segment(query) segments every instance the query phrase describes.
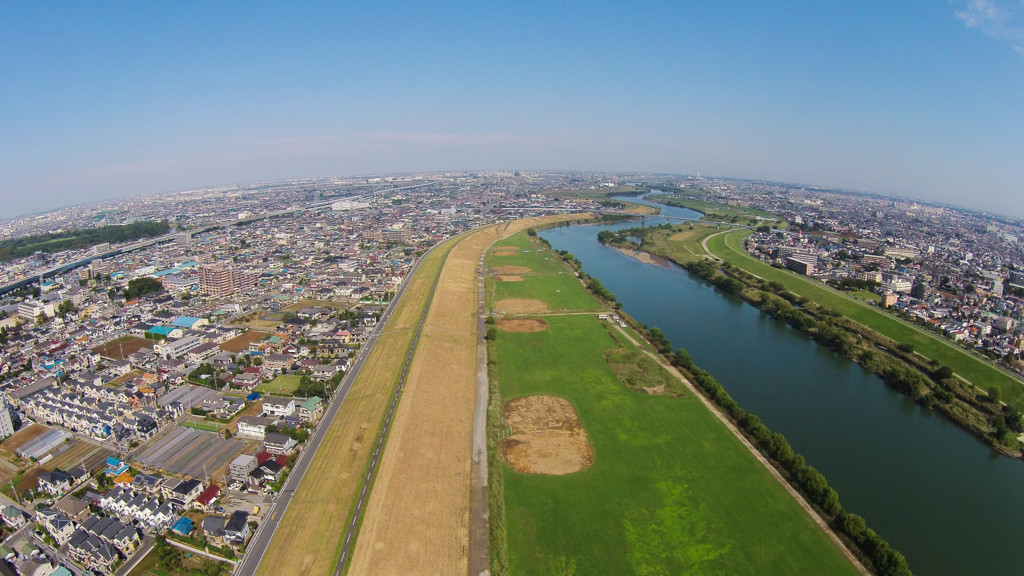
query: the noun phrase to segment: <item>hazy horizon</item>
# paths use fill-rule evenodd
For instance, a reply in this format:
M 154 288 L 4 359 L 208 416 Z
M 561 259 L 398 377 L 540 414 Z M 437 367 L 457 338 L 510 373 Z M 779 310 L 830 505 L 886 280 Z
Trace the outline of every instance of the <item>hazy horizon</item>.
M 0 95 L 0 197 L 4 218 L 95 201 L 233 184 L 354 174 L 492 170 L 699 173 L 860 191 L 1024 216 L 1018 192 L 1024 173 L 1024 5 L 1015 0 L 968 0 L 939 3 L 914 0 L 904 3 L 770 6 L 755 2 L 620 5 L 593 3 L 500 6 L 396 3 L 351 6 L 315 3 L 296 6 L 221 4 L 214 6 L 6 3 L 0 30 L 5 88 Z

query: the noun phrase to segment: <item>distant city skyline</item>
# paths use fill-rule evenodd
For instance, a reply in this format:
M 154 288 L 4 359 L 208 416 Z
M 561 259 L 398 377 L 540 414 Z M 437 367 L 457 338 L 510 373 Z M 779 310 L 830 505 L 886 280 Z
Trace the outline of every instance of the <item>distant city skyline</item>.
M 487 5 L 384 3 L 368 5 L 304 4 L 297 7 L 238 3 L 209 6 L 32 3 L 4 2 L 0 31 L 4 88 L 0 93 L 0 219 L 105 199 L 254 182 L 378 173 L 493 170 L 646 172 L 717 175 L 864 191 L 1023 216 L 1024 146 L 1024 5 L 1017 0 L 913 1 L 898 3 L 765 4 L 753 2 L 624 5 L 595 3 Z

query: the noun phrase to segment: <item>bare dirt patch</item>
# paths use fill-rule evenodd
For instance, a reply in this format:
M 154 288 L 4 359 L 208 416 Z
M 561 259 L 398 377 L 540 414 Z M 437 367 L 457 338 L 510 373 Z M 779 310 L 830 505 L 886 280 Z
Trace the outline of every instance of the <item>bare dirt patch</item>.
M 500 312 L 507 314 L 521 314 L 545 312 L 548 311 L 548 304 L 540 300 L 514 298 L 500 301 L 495 304 L 495 309 Z
M 519 472 L 552 475 L 564 475 L 586 469 L 593 463 L 593 452 L 586 433 L 571 403 L 560 397 L 539 395 L 513 399 L 506 403 L 503 410 L 505 418 L 514 433 L 502 441 L 502 455 L 512 468 Z
M 25 445 L 29 442 L 41 436 L 50 430 L 49 428 L 40 424 L 34 423 L 29 426 L 20 430 L 0 445 L 3 449 L 8 450 L 13 453 L 18 449 Z
M 519 248 L 514 246 L 499 246 L 494 249 L 494 254 L 497 256 L 512 256 L 519 252 Z
M 495 277 L 497 281 L 510 282 L 519 282 L 523 281 L 523 277 L 516 275 L 499 275 Z
M 152 347 L 153 341 L 142 338 L 134 337 L 123 337 L 108 342 L 100 346 L 92 348 L 92 351 L 112 360 L 121 360 L 138 351 L 143 348 Z
M 234 354 L 247 350 L 250 344 L 270 335 L 270 333 L 257 330 L 250 330 L 250 331 L 229 340 L 220 344 L 220 348 L 225 351 Z
M 520 275 L 528 273 L 534 271 L 530 268 L 521 266 L 502 266 L 494 268 L 494 272 L 499 275 Z
M 548 330 L 548 324 L 544 319 L 524 318 L 504 318 L 497 320 L 496 324 L 497 328 L 506 332 L 541 332 Z

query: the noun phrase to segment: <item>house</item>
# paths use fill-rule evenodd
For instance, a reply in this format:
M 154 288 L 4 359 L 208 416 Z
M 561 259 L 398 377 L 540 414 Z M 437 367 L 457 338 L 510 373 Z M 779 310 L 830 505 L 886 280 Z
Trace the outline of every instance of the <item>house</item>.
M 201 481 L 194 479 L 170 479 L 165 482 L 162 490 L 165 498 L 174 504 L 183 507 L 187 506 L 201 494 L 203 490 L 203 486 Z
M 192 503 L 195 508 L 200 510 L 204 510 L 210 507 L 220 496 L 221 490 L 217 485 L 212 484 L 204 490 Z
M 259 417 L 249 416 L 240 416 L 237 421 L 237 436 L 240 438 L 249 438 L 254 440 L 263 441 L 266 433 L 266 429 L 269 424 L 268 419 Z
M 201 525 L 204 536 L 210 541 L 217 545 L 222 545 L 224 537 L 224 528 L 227 518 L 220 516 L 209 515 L 204 518 Z
M 265 449 L 271 453 L 284 454 L 290 452 L 298 443 L 288 435 L 279 433 L 267 433 L 264 440 Z
M 157 433 L 158 428 L 157 423 L 152 417 L 146 414 L 136 413 L 136 419 L 135 434 L 142 439 L 148 439 Z
M 115 477 L 128 470 L 129 466 L 113 456 L 106 458 L 106 468 L 105 473 L 109 476 Z
M 43 507 L 37 510 L 36 515 L 37 522 L 44 527 L 51 536 L 62 546 L 70 540 L 75 531 L 75 526 L 73 521 L 58 510 Z
M 312 396 L 305 401 L 299 408 L 299 415 L 302 420 L 306 422 L 310 422 L 314 423 L 318 421 L 323 412 L 323 404 L 322 399 L 316 396 Z
M 272 353 L 265 356 L 263 362 L 263 366 L 265 369 L 272 370 L 276 372 L 280 372 L 287 369 L 290 369 L 294 361 L 294 357 L 288 354 Z
M 79 527 L 74 533 L 68 542 L 68 556 L 77 561 L 87 568 L 103 574 L 112 574 L 114 564 L 119 558 L 116 548 L 110 543 L 103 541 L 97 536 Z
M 131 486 L 133 490 L 145 492 L 149 494 L 155 494 L 159 492 L 160 485 L 163 480 L 162 476 L 140 473 L 135 476 Z
M 314 379 L 321 380 L 327 380 L 344 371 L 344 364 L 336 360 L 335 360 L 327 364 L 318 364 L 312 368 L 311 375 Z
M 249 534 L 248 517 L 248 512 L 239 510 L 232 513 L 230 517 L 224 526 L 223 531 L 225 539 L 229 540 L 235 543 L 243 543 L 247 539 Z
M 69 490 L 73 484 L 73 477 L 69 474 L 56 468 L 51 472 L 43 472 L 38 477 L 38 483 L 39 489 L 54 497 L 60 496 Z
M 246 454 L 242 454 L 233 459 L 229 466 L 231 479 L 239 481 L 246 482 L 250 474 L 258 466 L 257 457 Z
M 28 515 L 19 508 L 13 505 L 9 505 L 0 510 L 0 516 L 6 525 L 12 528 L 18 528 L 27 522 Z
M 296 403 L 294 399 L 288 399 L 277 397 L 268 396 L 263 399 L 263 412 L 269 416 L 288 416 L 293 414 L 296 409 Z
M 83 500 L 73 496 L 68 496 L 55 504 L 53 508 L 62 513 L 74 522 L 82 522 L 89 516 L 90 512 L 89 506 Z
M 252 389 L 260 383 L 261 378 L 259 373 L 249 372 L 244 372 L 235 376 L 230 382 L 230 386 L 246 389 Z

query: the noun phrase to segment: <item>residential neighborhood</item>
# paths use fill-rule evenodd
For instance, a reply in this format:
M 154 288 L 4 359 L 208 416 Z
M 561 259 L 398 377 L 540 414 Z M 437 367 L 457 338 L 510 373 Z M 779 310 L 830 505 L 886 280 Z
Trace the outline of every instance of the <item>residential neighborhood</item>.
M 486 223 L 551 210 L 581 212 L 597 206 L 592 200 L 552 200 L 537 193 L 549 181 L 501 173 L 363 182 L 358 194 L 334 196 L 332 189 L 351 189 L 350 183 L 312 181 L 187 193 L 65 209 L 46 220 L 52 227 L 93 226 L 153 219 L 173 221 L 172 233 L 158 243 L 99 246 L 56 254 L 37 254 L 0 265 L 0 285 L 13 286 L 0 299 L 0 435 L 10 469 L 0 475 L 10 502 L 4 521 L 11 539 L 38 543 L 42 548 L 31 560 L 46 554 L 56 570 L 59 557 L 76 573 L 115 574 L 157 544 L 198 548 L 229 563 L 242 554 L 304 445 L 417 258 L 440 241 Z M 32 232 L 41 222 L 29 219 L 3 229 L 8 234 Z M 46 274 L 50 270 L 82 261 L 62 273 Z

